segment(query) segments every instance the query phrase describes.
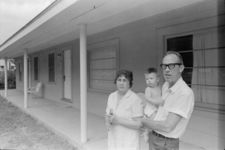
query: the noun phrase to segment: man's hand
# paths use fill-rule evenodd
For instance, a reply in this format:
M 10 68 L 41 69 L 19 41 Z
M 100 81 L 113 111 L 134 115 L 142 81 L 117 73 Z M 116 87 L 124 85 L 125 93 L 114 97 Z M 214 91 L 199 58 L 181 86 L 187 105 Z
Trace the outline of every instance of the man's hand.
M 138 125 L 139 123 L 140 129 L 141 131 L 145 129 L 143 128 L 142 119 L 144 118 L 140 117 L 133 117 L 132 120 L 137 122 Z

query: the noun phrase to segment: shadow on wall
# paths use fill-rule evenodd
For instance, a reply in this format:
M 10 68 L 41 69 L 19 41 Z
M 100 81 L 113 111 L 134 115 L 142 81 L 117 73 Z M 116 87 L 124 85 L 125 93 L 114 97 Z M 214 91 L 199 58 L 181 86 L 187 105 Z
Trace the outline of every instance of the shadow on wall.
M 224 111 L 225 105 L 225 101 L 224 97 L 225 93 L 225 56 L 225 1 L 223 0 L 218 0 L 218 26 L 223 28 L 221 29 L 220 27 L 218 30 L 218 47 L 222 48 L 221 49 L 219 52 L 218 57 L 218 63 L 221 67 L 221 69 L 219 69 L 219 74 L 218 83 L 221 84 L 221 88 L 219 96 L 219 100 L 221 105 L 219 106 L 222 111 L 222 113 L 219 113 L 219 121 L 218 126 L 219 124 L 218 131 L 218 135 L 223 138 L 224 150 L 225 150 L 225 113 L 225 109 Z

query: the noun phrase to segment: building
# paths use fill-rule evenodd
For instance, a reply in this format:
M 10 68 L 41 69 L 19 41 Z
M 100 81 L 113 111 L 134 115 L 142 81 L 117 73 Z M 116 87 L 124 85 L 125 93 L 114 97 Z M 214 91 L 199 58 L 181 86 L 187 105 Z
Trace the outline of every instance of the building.
M 100 116 L 104 115 L 105 108 L 108 94 L 115 89 L 113 82 L 116 71 L 120 69 L 128 69 L 133 71 L 134 75 L 134 91 L 141 92 L 145 86 L 143 74 L 146 68 L 151 66 L 159 67 L 163 54 L 169 50 L 175 50 L 180 52 L 184 58 L 185 65 L 186 67 L 183 76 L 186 82 L 193 88 L 196 98 L 195 106 L 195 111 L 202 114 L 209 113 L 214 117 L 206 116 L 200 120 L 196 120 L 196 127 L 209 125 L 200 131 L 196 129 L 192 129 L 196 136 L 195 141 L 190 141 L 198 144 L 204 147 L 211 142 L 213 148 L 218 149 L 224 149 L 225 133 L 224 126 L 225 98 L 225 82 L 224 78 L 225 74 L 225 61 L 223 60 L 225 55 L 225 14 L 224 7 L 225 4 L 223 0 L 183 0 L 177 1 L 173 0 L 169 1 L 161 0 L 154 1 L 150 0 L 125 0 L 121 1 L 115 0 L 111 1 L 101 0 L 84 0 L 80 1 L 70 0 L 57 0 L 0 46 L 0 56 L 3 58 L 14 58 L 16 65 L 16 88 L 26 95 L 27 88 L 34 85 L 38 82 L 44 82 L 44 98 L 51 99 L 57 101 L 65 101 L 74 107 L 79 108 L 85 117 L 86 107 L 88 112 L 94 113 Z M 215 124 L 206 121 L 209 119 Z M 28 87 L 23 85 L 28 82 Z M 85 125 L 85 118 L 83 122 Z M 83 139 L 85 142 L 85 135 Z

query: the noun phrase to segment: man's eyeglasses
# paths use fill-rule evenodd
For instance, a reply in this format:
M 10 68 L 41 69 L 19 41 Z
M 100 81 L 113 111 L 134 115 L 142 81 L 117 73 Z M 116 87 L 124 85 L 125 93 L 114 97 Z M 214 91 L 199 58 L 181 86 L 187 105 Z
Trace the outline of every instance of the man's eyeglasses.
M 169 69 L 170 70 L 174 69 L 176 65 L 180 65 L 179 66 L 183 64 L 179 63 L 171 63 L 169 64 L 160 64 L 160 67 L 164 70 L 166 70 L 167 66 Z

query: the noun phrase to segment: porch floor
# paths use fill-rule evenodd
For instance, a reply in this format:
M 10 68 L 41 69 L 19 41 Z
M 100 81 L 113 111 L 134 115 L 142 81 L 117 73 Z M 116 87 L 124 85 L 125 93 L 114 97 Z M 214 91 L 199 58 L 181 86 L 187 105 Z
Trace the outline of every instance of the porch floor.
M 23 99 L 24 97 L 22 92 L 15 90 L 8 90 L 8 95 L 7 100 L 27 113 L 42 123 L 47 127 L 52 130 L 59 135 L 67 139 L 70 143 L 83 150 L 107 150 L 107 134 L 106 129 L 104 123 L 104 118 L 98 116 L 94 114 L 88 113 L 88 119 L 87 117 L 88 125 L 88 132 L 87 130 L 88 137 L 88 141 L 86 144 L 82 144 L 80 140 L 80 113 L 79 109 L 74 108 L 71 104 L 68 104 L 64 102 L 59 102 L 52 100 L 37 98 L 32 98 L 29 94 L 28 99 L 28 108 L 24 110 L 23 103 Z M 195 145 L 189 144 L 190 143 L 181 142 L 180 146 L 182 150 L 198 150 L 203 149 Z M 142 142 L 141 145 L 141 150 L 148 150 L 148 147 L 146 143 Z M 1 89 L 0 93 L 4 98 L 4 91 Z

